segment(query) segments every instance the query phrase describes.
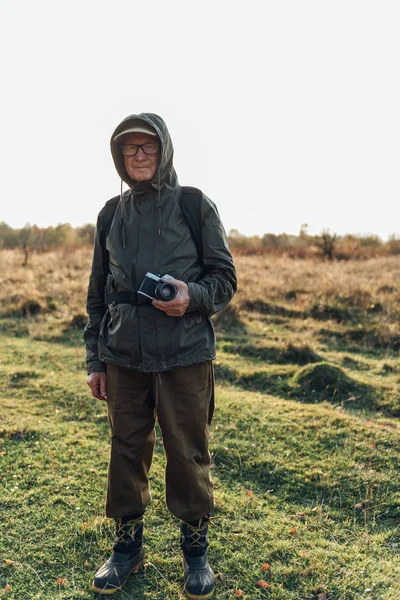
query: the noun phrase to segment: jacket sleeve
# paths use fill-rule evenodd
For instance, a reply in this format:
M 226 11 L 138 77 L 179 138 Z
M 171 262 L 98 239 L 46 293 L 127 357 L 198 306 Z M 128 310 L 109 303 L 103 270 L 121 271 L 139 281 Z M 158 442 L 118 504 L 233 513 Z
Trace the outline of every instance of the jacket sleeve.
M 205 212 L 202 224 L 202 240 L 204 275 L 198 282 L 188 282 L 189 294 L 189 301 L 188 312 L 199 311 L 209 317 L 221 310 L 229 303 L 237 289 L 236 273 L 232 257 L 227 244 L 226 235 L 215 204 L 204 195 Z
M 94 245 L 92 265 L 88 288 L 87 301 L 88 322 L 84 330 L 84 339 L 86 346 L 86 360 L 88 368 L 88 374 L 95 372 L 101 372 L 105 371 L 105 364 L 99 360 L 98 353 L 98 340 L 100 324 L 107 309 L 104 299 L 105 286 L 108 269 L 108 253 L 105 247 L 104 235 L 104 226 L 102 213 L 100 213 L 97 220 Z

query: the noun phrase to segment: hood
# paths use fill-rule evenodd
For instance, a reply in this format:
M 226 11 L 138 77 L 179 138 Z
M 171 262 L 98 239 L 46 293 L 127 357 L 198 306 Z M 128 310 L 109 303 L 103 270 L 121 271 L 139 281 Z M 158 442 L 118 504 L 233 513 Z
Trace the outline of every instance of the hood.
M 160 186 L 174 188 L 178 185 L 177 175 L 173 166 L 173 155 L 174 151 L 171 139 L 166 124 L 160 116 L 152 113 L 131 114 L 123 120 L 116 128 L 111 137 L 110 145 L 112 155 L 116 169 L 121 179 L 134 191 L 139 191 L 150 185 L 157 188 Z M 125 169 L 124 160 L 119 144 L 113 141 L 116 135 L 130 126 L 137 125 L 140 122 L 144 122 L 152 127 L 160 138 L 161 150 L 159 165 L 156 174 L 151 182 L 142 183 L 138 183 L 131 179 Z

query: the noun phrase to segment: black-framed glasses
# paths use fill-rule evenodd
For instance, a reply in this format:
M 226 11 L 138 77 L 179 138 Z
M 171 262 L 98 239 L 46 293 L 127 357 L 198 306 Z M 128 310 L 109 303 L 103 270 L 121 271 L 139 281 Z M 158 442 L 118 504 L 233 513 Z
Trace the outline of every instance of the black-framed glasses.
M 121 146 L 122 154 L 125 156 L 135 156 L 138 152 L 140 147 L 144 154 L 149 156 L 154 155 L 158 153 L 158 144 L 155 142 L 148 142 L 143 144 L 129 144 Z

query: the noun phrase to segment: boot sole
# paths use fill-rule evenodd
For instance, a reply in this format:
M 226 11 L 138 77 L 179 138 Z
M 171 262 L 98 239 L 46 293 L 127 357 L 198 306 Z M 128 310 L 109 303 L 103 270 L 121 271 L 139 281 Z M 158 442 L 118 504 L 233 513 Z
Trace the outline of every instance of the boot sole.
M 93 591 L 99 594 L 104 595 L 111 595 L 119 591 L 121 591 L 122 587 L 117 587 L 110 589 L 98 588 L 92 584 L 91 589 Z M 139 564 L 135 566 L 128 576 L 131 574 L 137 573 L 140 569 L 144 562 L 144 558 Z
M 186 596 L 192 600 L 207 600 L 211 598 L 214 595 L 215 587 L 212 590 L 212 591 L 207 594 L 203 595 L 196 595 L 192 594 L 185 589 L 185 586 L 184 588 L 184 592 Z M 182 557 L 182 564 L 184 570 L 184 560 Z
M 202 596 L 196 595 L 195 595 L 188 593 L 185 589 L 185 592 L 186 596 L 192 600 L 207 600 L 213 596 L 214 594 L 214 588 L 212 591 L 205 595 L 200 595 Z

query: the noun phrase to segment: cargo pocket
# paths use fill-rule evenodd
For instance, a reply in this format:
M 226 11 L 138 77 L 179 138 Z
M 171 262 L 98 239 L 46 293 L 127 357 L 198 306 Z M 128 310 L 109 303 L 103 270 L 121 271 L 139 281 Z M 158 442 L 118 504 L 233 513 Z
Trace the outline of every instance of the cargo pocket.
M 106 289 L 107 293 L 111 293 L 120 291 L 127 290 L 127 276 L 121 271 L 112 265 L 110 263 L 109 267 L 110 271 L 107 276 L 106 283 Z
M 141 362 L 140 340 L 138 324 L 137 320 L 136 307 L 129 304 L 109 304 L 110 318 L 108 324 L 108 335 L 107 344 L 109 352 L 113 357 L 113 362 L 117 361 L 132 366 L 138 366 Z

